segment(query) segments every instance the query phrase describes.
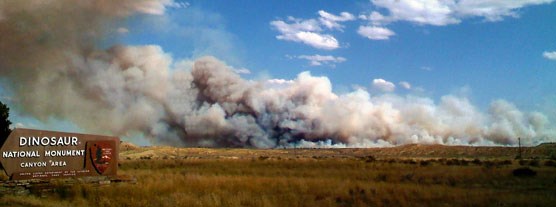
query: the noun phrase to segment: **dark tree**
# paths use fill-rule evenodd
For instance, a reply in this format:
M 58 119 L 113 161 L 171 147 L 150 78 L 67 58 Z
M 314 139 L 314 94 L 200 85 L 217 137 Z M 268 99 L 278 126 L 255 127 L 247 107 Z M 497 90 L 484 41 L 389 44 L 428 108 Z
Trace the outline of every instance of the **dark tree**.
M 9 119 L 9 108 L 4 103 L 0 102 L 0 145 L 1 147 L 11 132 L 10 125 L 11 125 L 11 121 Z

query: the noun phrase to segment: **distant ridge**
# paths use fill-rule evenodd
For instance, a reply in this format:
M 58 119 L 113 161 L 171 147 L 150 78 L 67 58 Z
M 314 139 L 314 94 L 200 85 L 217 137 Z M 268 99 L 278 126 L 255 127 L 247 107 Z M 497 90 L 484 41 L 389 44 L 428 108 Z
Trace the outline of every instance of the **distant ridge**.
M 457 146 L 434 144 L 411 144 L 393 147 L 375 148 L 308 148 L 286 149 L 255 149 L 233 148 L 178 148 L 165 146 L 138 147 L 124 143 L 121 144 L 120 158 L 133 160 L 148 157 L 151 159 L 170 159 L 178 157 L 187 157 L 191 159 L 219 158 L 226 159 L 253 159 L 266 158 L 279 155 L 282 158 L 297 158 L 334 157 L 362 157 L 371 156 L 382 159 L 397 158 L 420 158 L 433 159 L 447 158 L 470 159 L 504 159 L 513 160 L 519 152 L 517 146 Z M 556 143 L 545 143 L 535 146 L 526 146 L 521 148 L 524 159 L 551 159 L 556 150 Z
M 556 142 L 544 142 L 546 143 L 542 143 L 537 146 L 538 147 L 556 147 Z

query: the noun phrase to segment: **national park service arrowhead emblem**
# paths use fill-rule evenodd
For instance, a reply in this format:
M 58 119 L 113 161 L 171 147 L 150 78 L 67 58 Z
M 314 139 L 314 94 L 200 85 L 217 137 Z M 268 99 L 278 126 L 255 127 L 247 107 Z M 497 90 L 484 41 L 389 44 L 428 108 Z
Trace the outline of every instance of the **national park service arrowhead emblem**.
M 108 141 L 93 141 L 87 143 L 88 148 L 88 152 L 90 160 L 94 168 L 98 173 L 102 175 L 108 168 L 113 160 L 114 156 L 114 152 L 115 152 L 112 145 L 112 142 Z

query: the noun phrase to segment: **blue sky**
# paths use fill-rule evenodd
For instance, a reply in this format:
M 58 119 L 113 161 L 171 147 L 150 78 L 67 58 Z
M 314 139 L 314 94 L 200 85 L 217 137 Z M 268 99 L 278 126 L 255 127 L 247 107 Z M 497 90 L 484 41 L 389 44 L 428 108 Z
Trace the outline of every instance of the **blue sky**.
M 434 101 L 447 94 L 466 95 L 481 111 L 486 111 L 493 100 L 504 99 L 527 111 L 541 111 L 554 121 L 556 117 L 556 80 L 556 3 L 550 0 L 496 1 L 434 1 L 412 0 L 388 1 L 381 0 L 365 1 L 253 1 L 245 0 L 231 1 L 215 0 L 211 1 L 177 1 L 173 6 L 167 7 L 164 15 L 136 15 L 116 24 L 117 30 L 101 43 L 105 48 L 114 44 L 137 45 L 153 44 L 159 45 L 176 60 L 193 59 L 207 55 L 215 56 L 242 72 L 242 77 L 249 79 L 292 79 L 304 71 L 310 71 L 313 75 L 329 77 L 336 93 L 346 93 L 358 88 L 364 88 L 373 94 L 393 93 L 403 95 L 410 94 L 431 97 Z M 33 126 L 76 131 L 78 127 L 69 122 L 52 119 L 44 123 L 28 117 L 22 117 L 14 110 L 13 122 Z M 4 91 L 5 97 L 11 95 Z
M 548 101 L 554 103 L 556 83 L 552 79 L 556 77 L 556 61 L 542 55 L 546 52 L 556 51 L 556 4 L 546 1 L 487 2 L 479 7 L 452 8 L 451 14 L 436 14 L 442 12 L 422 10 L 415 14 L 411 9 L 402 10 L 404 17 L 392 17 L 388 23 L 376 23 L 360 16 L 377 12 L 384 16 L 393 15 L 390 11 L 404 5 L 378 6 L 372 1 L 267 1 L 263 2 L 245 1 L 187 1 L 187 8 L 169 8 L 165 17 L 140 17 L 129 20 L 128 31 L 119 39 L 127 44 L 159 44 L 176 59 L 213 55 L 238 68 L 247 68 L 251 73 L 242 75 L 247 78 L 268 77 L 286 79 L 291 79 L 304 70 L 316 75 L 323 75 L 329 78 L 338 92 L 350 91 L 355 87 L 365 87 L 378 93 L 383 90 L 373 90 L 373 79 L 382 79 L 396 85 L 394 93 L 417 93 L 435 97 L 453 93 L 464 93 L 480 107 L 486 109 L 492 100 L 505 99 L 524 109 L 536 110 Z M 295 24 L 290 19 L 295 18 L 297 22 L 313 20 L 320 29 L 317 34 L 333 36 L 337 41 L 339 46 L 332 49 L 316 47 L 305 43 L 277 38 L 284 34 L 270 22 L 281 21 L 287 24 Z M 341 29 L 329 29 L 319 21 L 319 10 L 339 17 L 343 11 L 354 16 L 351 20 L 339 22 Z M 390 30 L 395 34 L 385 39 L 370 39 L 358 33 L 359 26 L 374 26 Z M 317 55 L 344 59 L 344 61 L 315 66 L 303 57 Z M 476 14 L 467 10 L 490 8 L 491 12 Z M 413 20 L 411 15 L 431 17 L 423 20 Z M 400 85 L 403 80 L 412 86 L 409 90 Z M 459 14 L 458 9 L 468 13 Z M 399 1 L 414 3 L 419 1 Z

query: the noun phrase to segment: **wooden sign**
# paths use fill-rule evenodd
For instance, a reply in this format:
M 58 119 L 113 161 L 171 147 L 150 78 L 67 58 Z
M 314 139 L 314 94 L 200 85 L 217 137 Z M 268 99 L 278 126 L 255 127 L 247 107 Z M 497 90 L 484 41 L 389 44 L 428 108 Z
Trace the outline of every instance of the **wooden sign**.
M 7 175 L 12 179 L 46 179 L 85 176 L 114 176 L 117 174 L 118 160 L 119 138 L 117 137 L 72 133 L 16 128 L 11 133 L 0 150 L 0 160 Z

